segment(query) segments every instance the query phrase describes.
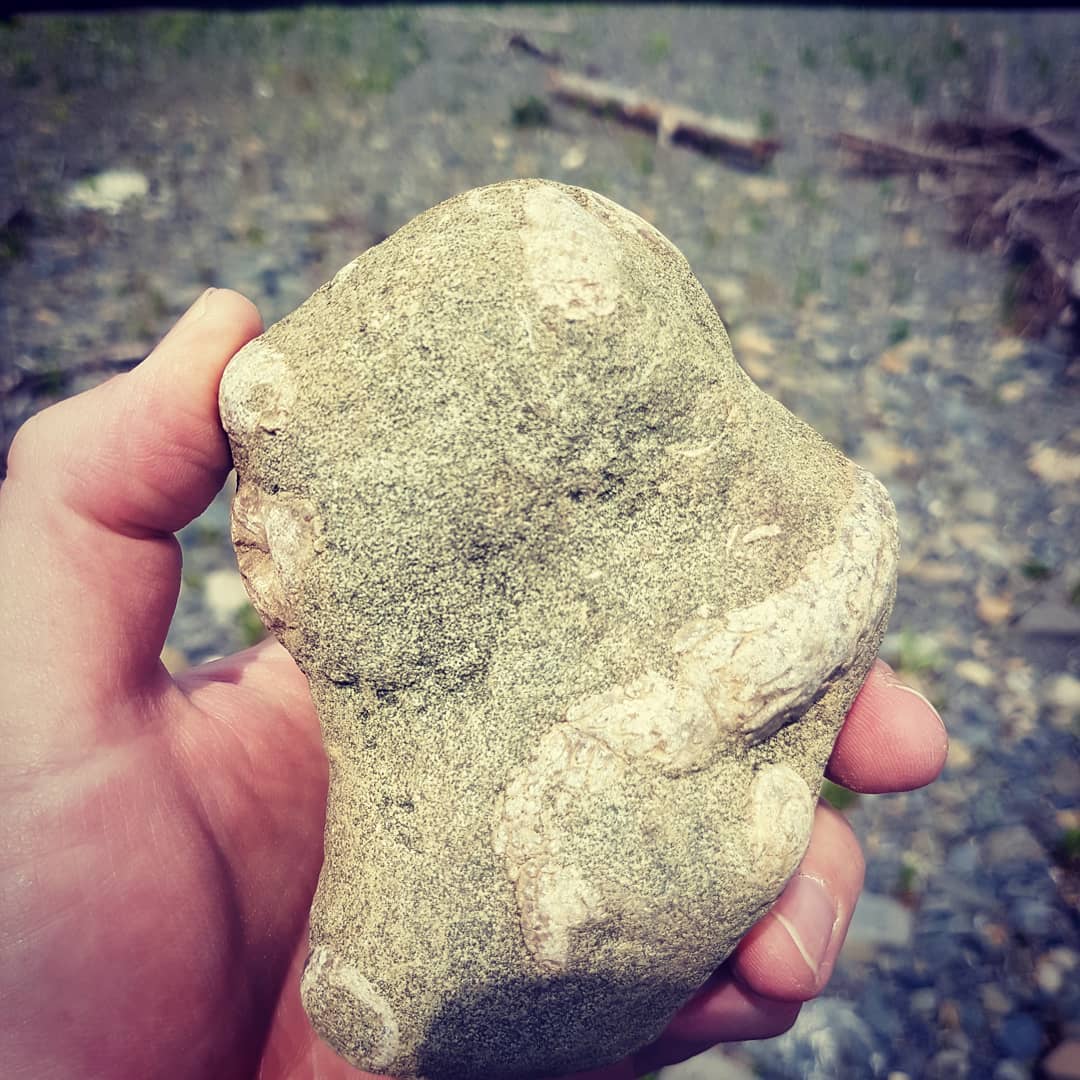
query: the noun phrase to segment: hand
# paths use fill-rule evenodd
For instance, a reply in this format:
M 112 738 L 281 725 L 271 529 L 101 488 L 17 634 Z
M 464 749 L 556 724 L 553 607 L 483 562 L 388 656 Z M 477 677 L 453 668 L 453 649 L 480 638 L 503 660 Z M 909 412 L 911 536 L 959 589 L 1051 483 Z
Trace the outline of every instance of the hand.
M 255 308 L 236 293 L 213 290 L 202 297 L 141 366 L 40 413 L 17 434 L 0 498 L 0 685 L 3 689 L 0 776 L 0 1056 L 9 1076 L 58 1077 L 358 1077 L 316 1038 L 300 1007 L 297 981 L 306 950 L 305 920 L 320 866 L 327 768 L 306 681 L 285 651 L 273 640 L 173 679 L 158 660 L 179 590 L 181 553 L 173 534 L 203 511 L 223 483 L 231 461 L 215 404 L 220 373 L 234 352 L 261 329 Z M 713 979 L 675 1018 L 662 1039 L 627 1061 L 589 1075 L 620 1080 L 695 1053 L 720 1040 L 765 1037 L 783 1031 L 829 978 L 861 885 L 862 861 L 855 838 L 841 816 L 822 806 L 800 875 Z M 934 711 L 878 665 L 856 701 L 832 758 L 831 776 L 858 791 L 897 791 L 927 783 L 942 768 L 947 740 Z

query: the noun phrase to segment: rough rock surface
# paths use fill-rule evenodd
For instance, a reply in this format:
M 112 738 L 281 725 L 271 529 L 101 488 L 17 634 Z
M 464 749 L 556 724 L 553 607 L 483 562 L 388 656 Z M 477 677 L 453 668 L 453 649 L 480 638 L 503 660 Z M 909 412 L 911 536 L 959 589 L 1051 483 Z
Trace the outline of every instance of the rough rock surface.
M 817 786 L 839 725 L 877 650 L 894 594 L 896 523 L 884 489 L 753 384 L 735 363 L 724 328 L 681 254 L 652 226 L 594 192 L 531 179 L 469 191 L 427 212 L 366 253 L 234 358 L 222 381 L 220 403 L 239 475 L 232 534 L 253 603 L 309 676 L 331 764 L 325 865 L 313 909 L 303 1000 L 318 1030 L 350 1062 L 390 1075 L 437 1078 L 549 1076 L 598 1065 L 649 1041 L 772 902 L 800 860 L 809 834 Z

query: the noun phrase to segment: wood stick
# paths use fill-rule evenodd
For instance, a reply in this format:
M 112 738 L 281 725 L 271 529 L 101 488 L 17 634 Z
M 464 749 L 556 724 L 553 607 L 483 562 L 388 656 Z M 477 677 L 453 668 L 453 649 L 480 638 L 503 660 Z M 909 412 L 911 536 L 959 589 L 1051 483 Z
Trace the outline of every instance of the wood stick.
M 548 70 L 549 91 L 558 99 L 587 108 L 594 113 L 613 116 L 623 122 L 656 133 L 661 144 L 687 145 L 707 154 L 732 158 L 744 164 L 760 167 L 768 163 L 782 145 L 779 139 L 762 137 L 753 124 L 702 113 L 688 107 L 658 101 L 632 90 L 579 74 Z

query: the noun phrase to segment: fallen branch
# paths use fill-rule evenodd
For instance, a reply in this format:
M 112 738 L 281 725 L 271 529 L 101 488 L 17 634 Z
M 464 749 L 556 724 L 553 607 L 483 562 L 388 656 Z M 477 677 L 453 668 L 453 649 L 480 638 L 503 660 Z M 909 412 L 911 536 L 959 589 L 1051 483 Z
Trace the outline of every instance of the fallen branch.
M 562 55 L 556 51 L 546 50 L 537 45 L 523 33 L 515 32 L 509 35 L 507 44 L 510 49 L 522 52 L 526 55 L 552 65 L 560 65 L 563 60 Z
M 655 133 L 661 144 L 687 145 L 709 155 L 722 156 L 751 167 L 761 167 L 769 163 L 782 144 L 780 140 L 761 136 L 753 124 L 731 120 L 699 112 L 688 107 L 657 101 L 632 90 L 586 76 L 549 69 L 548 78 L 550 92 L 559 100 L 584 107 L 599 115 L 611 116 L 627 124 Z

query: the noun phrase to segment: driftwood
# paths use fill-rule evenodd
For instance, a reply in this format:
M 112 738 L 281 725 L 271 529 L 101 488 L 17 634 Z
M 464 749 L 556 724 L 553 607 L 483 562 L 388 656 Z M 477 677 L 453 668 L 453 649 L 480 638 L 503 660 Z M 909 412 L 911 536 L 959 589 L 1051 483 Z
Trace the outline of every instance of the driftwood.
M 1022 118 L 1010 108 L 1006 83 L 1005 38 L 999 31 L 993 39 L 985 116 L 962 119 L 937 120 L 915 136 L 893 138 L 878 134 L 840 132 L 832 140 L 846 155 L 854 171 L 875 176 L 905 173 L 916 177 L 918 190 L 945 202 L 952 211 L 959 239 L 973 247 L 987 246 L 1011 259 L 1011 271 L 1003 300 L 1003 313 L 1018 332 L 1039 338 L 1056 326 L 1065 331 L 1073 352 L 1080 352 L 1080 142 L 1075 131 L 1056 126 L 1048 111 Z
M 507 40 L 507 46 L 512 50 L 519 51 L 526 55 L 544 62 L 550 65 L 560 65 L 563 61 L 562 55 L 556 51 L 546 50 L 537 45 L 525 34 L 521 32 L 515 32 L 510 34 Z
M 937 121 L 918 135 L 895 138 L 873 133 L 839 132 L 831 140 L 843 151 L 855 172 L 872 177 L 905 173 L 916 177 L 919 191 L 946 202 L 952 212 L 957 239 L 972 247 L 990 247 L 1011 259 L 1012 269 L 1003 302 L 1003 314 L 1017 332 L 1039 338 L 1056 326 L 1067 332 L 1072 350 L 1080 351 L 1080 147 L 1074 134 L 1051 124 L 1044 115 L 1026 121 L 1010 114 L 962 120 Z M 1001 100 L 1000 82 L 992 79 L 992 97 Z
M 705 114 L 684 106 L 658 101 L 635 91 L 580 74 L 548 70 L 549 90 L 556 99 L 587 108 L 597 114 L 615 118 L 626 124 L 655 133 L 661 144 L 687 145 L 705 154 L 719 156 L 748 167 L 759 168 L 768 164 L 782 145 L 779 139 L 762 137 L 753 124 Z

